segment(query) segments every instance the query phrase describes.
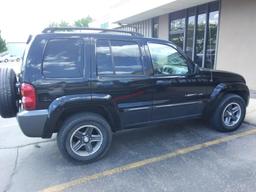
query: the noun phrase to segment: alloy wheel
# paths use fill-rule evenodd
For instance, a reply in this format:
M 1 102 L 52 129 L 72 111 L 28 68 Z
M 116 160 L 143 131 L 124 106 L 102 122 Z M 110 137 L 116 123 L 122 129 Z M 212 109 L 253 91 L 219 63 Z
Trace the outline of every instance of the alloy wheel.
M 76 154 L 80 156 L 89 156 L 97 152 L 102 144 L 103 140 L 103 136 L 99 128 L 93 125 L 84 125 L 79 127 L 73 132 L 73 133 L 70 138 L 70 146 L 72 151 Z

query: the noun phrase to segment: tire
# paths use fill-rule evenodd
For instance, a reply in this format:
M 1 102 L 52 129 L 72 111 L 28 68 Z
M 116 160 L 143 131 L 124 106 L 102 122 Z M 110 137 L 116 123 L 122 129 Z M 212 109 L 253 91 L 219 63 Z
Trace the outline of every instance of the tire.
M 4 62 L 6 63 L 10 60 L 7 59 L 5 59 Z
M 63 156 L 67 159 L 73 162 L 84 163 L 89 163 L 98 160 L 104 156 L 110 148 L 112 139 L 112 132 L 110 126 L 106 120 L 98 114 L 90 113 L 79 113 L 67 119 L 63 124 L 61 128 L 58 133 L 57 140 L 58 147 Z M 95 141 L 97 137 L 98 141 L 101 136 L 101 141 L 93 142 L 93 138 Z M 91 129 L 93 130 L 91 134 L 89 133 Z M 80 149 L 76 151 L 75 149 Z M 83 133 L 87 135 L 83 135 Z
M 18 111 L 18 90 L 16 86 L 17 81 L 16 76 L 16 75 L 13 69 L 5 68 L 0 68 L 0 115 L 4 118 L 8 118 L 15 117 Z
M 241 125 L 245 117 L 246 109 L 246 105 L 244 100 L 239 95 L 233 94 L 228 94 L 223 97 L 223 98 L 219 103 L 214 112 L 212 115 L 211 122 L 212 127 L 219 131 L 224 132 L 229 132 L 237 130 Z

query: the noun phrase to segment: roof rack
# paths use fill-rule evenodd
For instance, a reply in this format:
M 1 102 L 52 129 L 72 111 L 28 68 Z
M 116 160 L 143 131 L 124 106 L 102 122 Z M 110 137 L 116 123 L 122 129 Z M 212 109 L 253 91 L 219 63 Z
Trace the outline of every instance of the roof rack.
M 44 33 L 52 33 L 60 31 L 58 32 L 63 32 L 80 31 L 99 31 L 101 33 L 109 33 L 109 32 L 124 34 L 122 33 L 128 34 L 132 36 L 143 37 L 143 35 L 137 32 L 126 31 L 120 30 L 110 29 L 94 28 L 88 28 L 72 27 L 48 27 L 50 28 L 46 28 L 41 32 Z

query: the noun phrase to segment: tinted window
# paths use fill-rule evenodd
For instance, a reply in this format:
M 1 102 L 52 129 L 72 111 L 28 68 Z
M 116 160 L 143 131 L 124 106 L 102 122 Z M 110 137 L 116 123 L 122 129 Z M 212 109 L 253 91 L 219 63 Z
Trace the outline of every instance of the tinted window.
M 139 75 L 143 74 L 143 70 L 139 46 L 136 42 L 128 41 L 120 41 L 112 40 L 114 41 L 102 40 L 97 40 L 96 47 L 96 59 L 98 75 L 110 75 L 114 74 L 119 75 Z
M 136 75 L 143 74 L 143 69 L 141 61 L 140 52 L 138 44 L 134 42 L 124 41 L 111 41 L 111 45 L 112 53 L 115 69 L 115 73 L 118 74 L 134 74 Z
M 104 75 L 113 74 L 113 67 L 112 60 L 110 52 L 109 41 L 105 40 L 98 40 L 96 44 L 96 59 L 98 74 L 100 75 Z
M 149 48 L 154 69 L 155 74 L 172 75 L 184 75 L 188 73 L 188 71 L 187 60 L 175 49 L 170 46 L 161 44 L 152 43 L 148 43 Z
M 82 45 L 83 45 L 81 40 L 79 39 L 53 39 L 48 41 L 44 54 L 43 67 L 43 73 L 46 78 L 73 78 L 82 77 L 83 73 Z

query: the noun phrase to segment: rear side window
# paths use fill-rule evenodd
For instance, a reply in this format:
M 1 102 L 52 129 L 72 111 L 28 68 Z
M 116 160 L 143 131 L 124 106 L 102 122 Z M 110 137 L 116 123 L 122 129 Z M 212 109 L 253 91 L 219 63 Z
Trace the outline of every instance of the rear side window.
M 141 59 L 141 55 L 139 46 L 136 42 L 130 41 L 119 41 L 115 40 L 111 41 L 105 40 L 98 40 L 96 44 L 96 57 L 97 69 L 98 75 L 114 75 L 112 74 L 119 75 L 142 75 L 143 73 L 143 67 Z
M 130 74 L 139 75 L 143 74 L 143 69 L 141 61 L 140 52 L 138 44 L 134 42 L 116 41 L 111 41 L 112 54 L 115 67 L 115 70 L 116 74 Z
M 82 40 L 78 39 L 52 39 L 48 41 L 48 42 L 45 49 L 43 63 L 43 75 L 47 78 L 78 78 L 83 76 L 83 45 Z

